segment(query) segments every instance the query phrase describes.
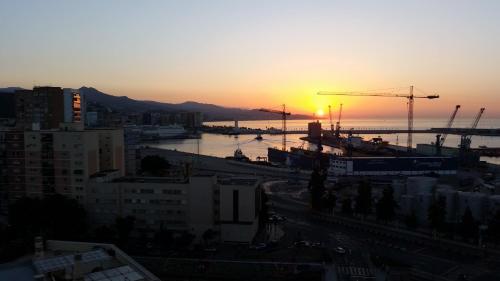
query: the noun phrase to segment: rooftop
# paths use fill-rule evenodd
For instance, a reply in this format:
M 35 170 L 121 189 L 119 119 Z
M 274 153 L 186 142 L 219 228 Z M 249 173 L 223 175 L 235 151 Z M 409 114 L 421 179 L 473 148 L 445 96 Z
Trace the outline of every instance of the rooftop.
M 23 261 L 0 265 L 0 280 L 32 281 L 39 280 L 66 280 L 82 279 L 85 281 L 159 281 L 159 279 L 114 245 L 110 244 L 65 241 L 47 240 L 42 250 L 36 253 L 31 260 L 24 259 Z

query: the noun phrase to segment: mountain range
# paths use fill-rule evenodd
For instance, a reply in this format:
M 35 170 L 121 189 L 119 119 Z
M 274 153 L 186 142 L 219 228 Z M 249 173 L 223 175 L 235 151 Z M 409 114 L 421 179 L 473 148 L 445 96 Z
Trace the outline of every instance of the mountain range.
M 114 96 L 100 91 L 91 87 L 80 87 L 80 92 L 84 94 L 87 104 L 94 104 L 114 111 L 123 113 L 130 112 L 163 111 L 175 112 L 176 111 L 197 111 L 203 113 L 205 121 L 219 121 L 242 120 L 260 120 L 281 119 L 280 115 L 266 112 L 262 112 L 256 109 L 247 109 L 227 107 L 190 101 L 178 104 L 144 100 L 138 100 L 132 99 L 126 96 Z M 8 88 L 0 88 L 0 117 L 6 113 L 12 114 L 12 106 L 9 106 L 7 101 L 12 100 L 12 93 L 16 90 L 22 88 L 16 87 L 10 87 Z M 312 117 L 305 115 L 291 115 L 289 119 L 308 119 Z

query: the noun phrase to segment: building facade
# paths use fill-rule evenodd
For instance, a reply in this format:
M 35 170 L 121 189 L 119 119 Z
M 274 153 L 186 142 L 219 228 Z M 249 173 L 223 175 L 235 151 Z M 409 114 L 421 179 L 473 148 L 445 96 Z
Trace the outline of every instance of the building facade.
M 123 133 L 122 129 L 106 130 L 75 130 L 65 127 L 59 130 L 21 131 L 13 130 L 0 132 L 5 143 L 0 147 L 1 162 L 5 164 L 1 169 L 0 175 L 4 175 L 0 192 L 4 207 L 10 202 L 14 201 L 24 196 L 40 197 L 55 193 L 59 193 L 76 199 L 83 203 L 85 199 L 85 186 L 90 175 L 102 170 L 113 169 L 119 170 L 122 175 L 124 171 L 124 154 Z
M 117 217 L 133 216 L 136 220 L 136 228 L 152 232 L 164 229 L 190 232 L 200 239 L 205 231 L 212 230 L 219 234 L 220 242 L 251 242 L 257 231 L 258 225 L 258 215 L 260 211 L 260 178 L 220 178 L 214 175 L 197 175 L 186 178 L 180 177 L 167 178 L 145 177 L 138 178 L 120 177 L 112 172 L 98 174 L 87 185 L 86 208 L 92 221 L 98 225 L 109 225 L 114 223 Z
M 392 175 L 405 175 L 412 176 L 416 175 L 437 174 L 447 175 L 456 174 L 458 167 L 458 162 L 456 158 L 450 157 L 332 157 L 330 163 L 329 174 L 336 176 L 369 176 Z

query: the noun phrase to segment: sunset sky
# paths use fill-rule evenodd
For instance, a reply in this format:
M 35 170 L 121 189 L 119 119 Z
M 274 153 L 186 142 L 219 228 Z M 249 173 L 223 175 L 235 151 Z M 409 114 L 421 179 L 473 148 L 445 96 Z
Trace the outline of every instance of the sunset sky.
M 292 112 L 311 113 L 320 109 L 327 112 L 329 103 L 336 108 L 340 102 L 344 103 L 347 116 L 406 116 L 405 99 L 331 97 L 317 96 L 316 91 L 348 91 L 407 87 L 399 93 L 405 93 L 411 84 L 430 94 L 440 94 L 440 100 L 418 100 L 415 105 L 416 116 L 448 116 L 456 104 L 462 104 L 462 115 L 474 115 L 481 105 L 487 107 L 487 117 L 500 116 L 500 1 L 332 1 L 239 1 L 235 0 L 217 1 L 16 1 L 0 0 L 0 87 L 46 85 L 69 87 L 91 86 L 114 95 L 126 95 L 132 98 L 178 103 L 189 100 L 235 107 L 276 107 L 286 102 Z

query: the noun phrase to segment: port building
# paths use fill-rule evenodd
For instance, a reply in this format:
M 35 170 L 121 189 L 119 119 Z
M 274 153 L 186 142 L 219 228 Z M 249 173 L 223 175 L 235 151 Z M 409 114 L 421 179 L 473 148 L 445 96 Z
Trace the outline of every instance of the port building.
M 449 175 L 456 174 L 458 167 L 458 162 L 456 158 L 452 157 L 331 157 L 330 164 L 329 173 L 335 176 L 373 176 L 396 175 L 404 175 L 411 176 L 431 174 Z

